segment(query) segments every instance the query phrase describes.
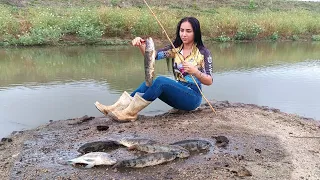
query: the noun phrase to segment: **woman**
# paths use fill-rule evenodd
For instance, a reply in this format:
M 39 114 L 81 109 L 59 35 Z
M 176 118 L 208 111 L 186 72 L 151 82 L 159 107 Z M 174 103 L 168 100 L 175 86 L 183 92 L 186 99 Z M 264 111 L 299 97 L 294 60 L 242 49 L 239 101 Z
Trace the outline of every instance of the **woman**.
M 95 103 L 97 109 L 106 115 L 109 113 L 113 119 L 122 122 L 129 121 L 133 121 L 137 119 L 137 114 L 154 100 L 158 98 L 174 108 L 188 111 L 196 109 L 201 104 L 202 98 L 201 93 L 190 75 L 193 76 L 200 88 L 201 88 L 201 84 L 207 85 L 211 85 L 213 81 L 211 74 L 212 72 L 212 58 L 208 49 L 206 49 L 203 45 L 199 21 L 193 17 L 186 17 L 181 19 L 177 26 L 175 42 L 174 40 L 175 51 L 172 46 L 171 46 L 158 50 L 156 56 L 156 60 L 167 58 L 173 58 L 173 65 L 175 80 L 160 76 L 155 79 L 150 87 L 147 87 L 144 81 L 130 96 L 127 92 L 123 93 L 116 103 L 110 106 L 103 105 L 98 102 Z M 145 41 L 139 37 L 134 38 L 131 45 L 139 47 L 139 48 L 144 56 L 145 50 Z

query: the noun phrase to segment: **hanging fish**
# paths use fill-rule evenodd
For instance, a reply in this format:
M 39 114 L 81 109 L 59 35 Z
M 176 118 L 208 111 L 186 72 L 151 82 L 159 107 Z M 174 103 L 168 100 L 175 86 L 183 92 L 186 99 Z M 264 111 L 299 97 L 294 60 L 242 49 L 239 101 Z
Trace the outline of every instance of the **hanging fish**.
M 156 55 L 155 46 L 153 41 L 151 37 L 150 37 L 145 40 L 146 45 L 144 57 L 144 62 L 145 74 L 145 78 L 146 86 L 150 87 L 152 85 L 153 79 L 155 76 L 155 72 L 154 74 L 155 68 L 155 59 Z

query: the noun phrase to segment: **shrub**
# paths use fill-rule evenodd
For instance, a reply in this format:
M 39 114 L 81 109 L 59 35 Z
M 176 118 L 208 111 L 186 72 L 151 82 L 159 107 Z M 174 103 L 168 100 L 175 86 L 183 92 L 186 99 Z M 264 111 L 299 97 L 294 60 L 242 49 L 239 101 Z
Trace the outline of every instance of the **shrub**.
M 254 23 L 246 22 L 247 23 L 242 23 L 239 28 L 236 34 L 235 35 L 235 39 L 238 40 L 251 40 L 257 37 L 262 30 L 262 29 L 258 24 Z
M 227 36 L 224 34 L 221 35 L 216 38 L 217 41 L 222 42 L 226 42 L 231 41 L 231 38 Z
M 299 36 L 297 35 L 292 35 L 291 38 L 294 42 L 295 41 L 299 40 Z
M 11 44 L 19 45 L 23 45 L 27 46 L 32 45 L 39 45 L 52 44 L 56 42 L 58 42 L 62 35 L 61 30 L 58 28 L 49 27 L 47 28 L 35 28 L 31 29 L 31 31 L 23 35 L 18 37 L 17 39 L 12 37 L 11 37 L 8 39 Z
M 77 32 L 78 36 L 84 40 L 89 41 L 95 41 L 99 39 L 103 35 L 103 31 L 101 29 L 97 28 L 92 25 L 84 25 L 86 26 L 81 26 Z
M 274 32 L 269 38 L 274 41 L 278 40 L 279 38 L 278 32 Z
M 312 38 L 313 41 L 320 41 L 320 35 L 313 35 Z

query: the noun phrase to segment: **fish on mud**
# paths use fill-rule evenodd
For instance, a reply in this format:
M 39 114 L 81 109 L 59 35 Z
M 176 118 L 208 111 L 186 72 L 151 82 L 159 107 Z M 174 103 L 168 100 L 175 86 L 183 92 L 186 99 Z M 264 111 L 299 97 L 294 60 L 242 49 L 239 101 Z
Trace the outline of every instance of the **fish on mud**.
M 149 144 L 153 144 L 157 143 L 156 141 L 148 139 L 142 138 L 141 139 L 137 138 L 136 139 L 134 138 L 123 138 L 118 141 L 117 142 L 122 145 L 128 147 L 130 147 L 134 145 L 140 145 Z
M 153 144 L 145 144 L 143 145 L 134 145 L 129 147 L 128 149 L 131 150 L 137 150 L 149 153 L 164 152 L 169 152 L 175 154 L 177 157 L 181 158 L 185 158 L 190 156 L 190 152 L 186 149 L 180 146 L 174 145 Z
M 160 164 L 174 160 L 177 156 L 173 153 L 169 152 L 158 152 L 156 153 L 150 153 L 133 159 L 125 160 L 120 161 L 113 166 L 113 168 L 129 167 L 136 168 L 141 168 L 149 166 L 152 166 Z
M 145 49 L 144 60 L 145 76 L 145 80 L 146 86 L 150 87 L 152 85 L 153 79 L 155 76 L 155 72 L 154 74 L 155 68 L 155 59 L 156 55 L 155 46 L 153 41 L 151 37 L 150 37 L 145 40 L 146 47 Z
M 117 148 L 122 147 L 122 145 L 115 141 L 108 140 L 106 141 L 100 141 L 90 142 L 85 144 L 80 147 L 79 146 L 78 152 L 82 154 L 85 154 L 91 152 L 104 152 L 117 149 Z
M 172 143 L 170 144 L 173 145 L 177 145 L 182 147 L 190 151 L 197 151 L 204 150 L 208 150 L 213 147 L 212 143 L 208 141 L 204 140 L 198 140 L 194 139 L 196 140 L 184 140 Z
M 70 160 L 68 160 L 68 163 L 72 165 L 81 164 L 85 164 L 85 168 L 92 168 L 93 166 L 102 165 L 113 165 L 117 163 L 117 160 L 109 154 L 104 152 L 92 152 Z

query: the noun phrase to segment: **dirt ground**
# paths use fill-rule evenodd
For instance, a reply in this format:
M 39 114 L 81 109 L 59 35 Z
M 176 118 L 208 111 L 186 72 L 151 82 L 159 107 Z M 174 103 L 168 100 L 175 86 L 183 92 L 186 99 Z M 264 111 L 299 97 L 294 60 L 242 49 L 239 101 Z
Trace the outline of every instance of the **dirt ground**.
M 208 106 L 203 105 L 197 110 L 192 112 L 168 113 L 152 117 L 140 116 L 137 121 L 129 123 L 118 123 L 111 120 L 107 117 L 78 118 L 51 122 L 38 128 L 21 132 L 15 132 L 0 144 L 0 179 L 261 179 L 315 179 L 320 179 L 320 121 L 281 112 L 276 109 L 247 104 L 212 101 L 212 105 L 218 111 L 216 116 Z M 213 142 L 213 136 L 225 135 L 229 140 L 229 144 L 224 147 L 215 147 L 213 152 L 196 153 L 185 159 L 179 159 L 160 165 L 137 169 L 113 169 L 108 166 L 98 166 L 91 169 L 85 169 L 80 166 L 72 166 L 65 163 L 65 161 L 78 156 L 77 149 L 83 144 L 94 141 L 115 139 L 125 137 L 149 138 L 164 143 L 171 143 L 179 140 L 192 139 L 205 139 Z M 124 147 L 111 152 L 118 160 L 136 156 L 133 152 L 129 152 Z M 101 125 L 109 126 L 108 130 L 100 131 L 96 128 Z

